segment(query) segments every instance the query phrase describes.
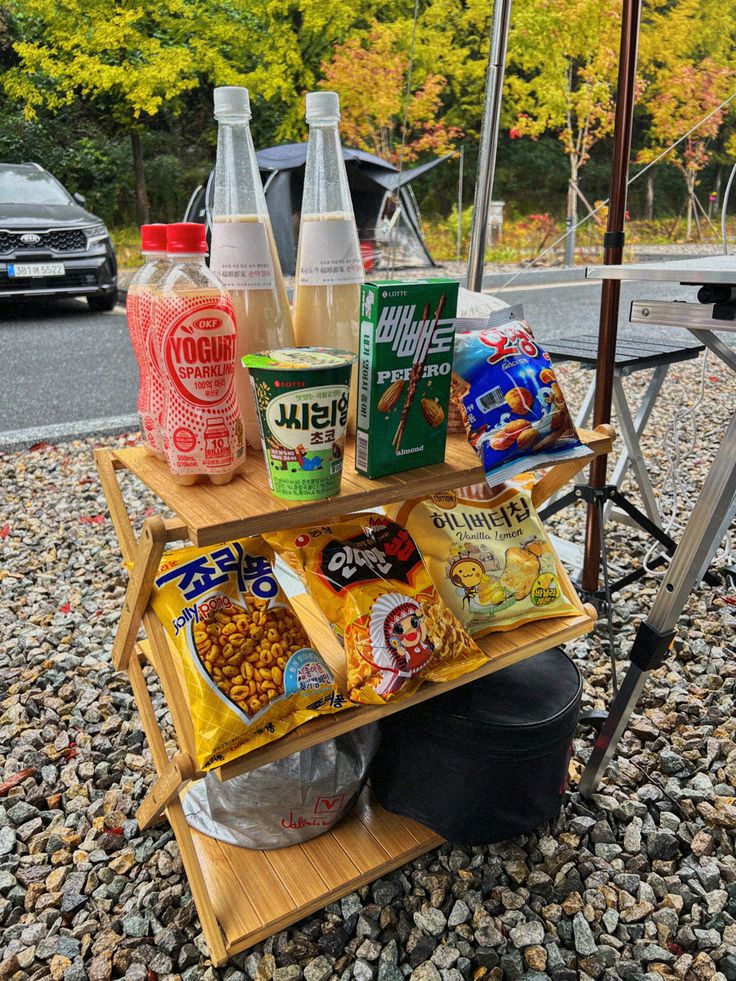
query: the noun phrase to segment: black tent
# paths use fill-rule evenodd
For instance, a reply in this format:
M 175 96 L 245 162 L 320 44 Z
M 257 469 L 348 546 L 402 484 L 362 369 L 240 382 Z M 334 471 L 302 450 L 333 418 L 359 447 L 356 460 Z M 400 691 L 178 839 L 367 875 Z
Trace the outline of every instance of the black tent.
M 375 268 L 435 265 L 423 238 L 418 206 L 411 187 L 411 182 L 448 158 L 451 153 L 399 174 L 397 167 L 380 158 L 365 152 L 343 147 L 343 153 L 359 236 L 364 249 L 371 255 Z M 256 152 L 266 194 L 266 198 L 283 272 L 287 275 L 294 274 L 307 144 L 301 143 L 273 147 Z M 212 202 L 213 171 L 206 186 L 202 185 L 194 193 L 187 207 L 185 220 L 207 222 L 207 215 Z M 398 207 L 393 201 L 398 190 Z

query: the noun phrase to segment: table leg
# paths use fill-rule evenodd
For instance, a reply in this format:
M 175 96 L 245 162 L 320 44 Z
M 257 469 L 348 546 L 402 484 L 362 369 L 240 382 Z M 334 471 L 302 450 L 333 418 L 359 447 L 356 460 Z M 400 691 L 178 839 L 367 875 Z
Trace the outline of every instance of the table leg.
M 702 329 L 688 328 L 690 333 L 701 343 L 714 353 L 733 370 L 736 371 L 736 353 L 709 329 Z
M 631 662 L 621 687 L 613 701 L 579 785 L 580 792 L 587 797 L 595 791 L 639 698 L 649 672 L 660 665 L 674 636 L 675 627 L 691 591 L 710 563 L 733 516 L 736 491 L 736 414 L 734 413 L 722 440 L 666 575 L 660 586 L 648 617 L 638 629 L 631 655 Z
M 586 423 L 592 412 L 593 404 L 595 396 L 595 379 L 590 384 L 575 420 L 575 426 L 578 428 L 585 428 Z
M 625 445 L 625 449 L 619 458 L 611 483 L 619 487 L 629 467 L 635 470 L 637 485 L 641 494 L 646 513 L 657 525 L 661 524 L 661 519 L 653 489 L 644 461 L 639 438 L 642 429 L 638 430 L 631 416 L 620 376 L 615 374 L 613 382 L 613 401 Z M 659 389 L 658 385 L 653 393 L 651 381 L 644 399 L 651 398 L 651 406 L 640 415 L 646 421 Z M 604 521 L 607 517 L 608 507 L 604 513 Z
M 670 367 L 669 365 L 662 365 L 655 368 L 640 403 L 633 421 L 633 428 L 636 434 L 638 442 L 641 438 Z M 628 450 L 626 446 L 617 460 L 611 476 L 611 483 L 620 488 L 631 464 Z M 660 520 L 659 516 L 651 516 L 656 521 Z

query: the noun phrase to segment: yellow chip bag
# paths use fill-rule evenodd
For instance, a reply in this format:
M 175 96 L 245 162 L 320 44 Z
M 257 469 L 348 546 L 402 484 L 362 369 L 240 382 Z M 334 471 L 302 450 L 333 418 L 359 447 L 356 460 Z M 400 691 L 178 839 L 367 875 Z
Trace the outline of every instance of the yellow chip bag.
M 339 710 L 346 700 L 336 689 L 331 671 L 314 649 L 275 577 L 272 566 L 273 552 L 262 539 L 252 538 L 207 548 L 184 548 L 165 554 L 154 581 L 153 606 L 180 657 L 193 721 L 197 762 L 204 771 L 231 760 L 285 734 L 314 716 Z
M 330 526 L 294 529 L 266 534 L 267 541 L 301 569 L 309 592 L 344 645 L 346 654 L 349 698 L 356 702 L 376 704 L 414 692 L 423 680 L 444 681 L 454 679 L 485 664 L 489 659 L 462 629 L 437 592 L 412 537 L 405 529 L 378 513 L 366 513 L 340 519 Z
M 577 614 L 579 610 L 569 580 L 561 572 L 558 560 L 526 491 L 508 484 L 490 489 L 486 483 L 386 507 L 387 513 L 407 528 L 419 546 L 433 580 L 446 604 L 471 636 L 480 637 L 494 631 L 508 630 L 533 620 Z

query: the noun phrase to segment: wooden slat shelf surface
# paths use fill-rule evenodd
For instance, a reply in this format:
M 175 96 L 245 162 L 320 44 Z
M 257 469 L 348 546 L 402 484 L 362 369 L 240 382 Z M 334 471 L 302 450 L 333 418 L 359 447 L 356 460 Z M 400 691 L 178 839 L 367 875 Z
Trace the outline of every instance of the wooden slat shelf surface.
M 223 932 L 228 955 L 233 956 L 305 916 L 423 854 L 444 841 L 438 835 L 414 821 L 386 812 L 365 789 L 354 809 L 333 829 L 307 842 L 276 850 L 251 850 L 224 843 L 194 831 L 192 836 L 214 911 Z
M 139 447 L 113 451 L 114 459 L 144 482 L 177 516 L 187 528 L 191 540 L 200 547 L 274 530 L 325 521 L 335 516 L 483 481 L 483 472 L 477 456 L 464 437 L 450 435 L 448 439 L 445 463 L 429 467 L 419 468 L 377 480 L 370 480 L 356 473 L 354 467 L 354 445 L 351 439 L 346 446 L 341 494 L 327 500 L 300 502 L 283 501 L 269 491 L 262 454 L 251 454 L 249 467 L 244 476 L 236 477 L 229 485 L 215 486 L 207 482 L 184 488 L 174 481 L 166 464 Z M 579 436 L 594 454 L 607 453 L 611 447 L 610 438 L 597 432 L 580 430 Z

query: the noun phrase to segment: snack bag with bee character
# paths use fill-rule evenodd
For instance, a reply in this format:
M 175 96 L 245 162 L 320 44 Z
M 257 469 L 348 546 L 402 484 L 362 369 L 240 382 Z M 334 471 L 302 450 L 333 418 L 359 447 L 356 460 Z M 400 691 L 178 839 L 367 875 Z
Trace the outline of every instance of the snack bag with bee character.
M 563 571 L 526 491 L 509 483 L 491 490 L 486 483 L 386 506 L 387 513 L 405 526 L 419 546 L 433 580 L 444 601 L 471 636 L 480 637 L 494 631 L 505 631 L 534 620 L 574 615 L 580 612 L 572 586 Z
M 274 575 L 272 565 L 273 551 L 262 539 L 250 538 L 212 547 L 179 549 L 165 553 L 154 581 L 153 606 L 180 658 L 193 722 L 197 764 L 206 771 L 284 735 L 315 715 L 337 711 L 345 703 L 326 664 L 314 649 Z
M 266 537 L 279 553 L 300 567 L 310 594 L 331 625 L 346 651 L 349 699 L 376 705 L 414 692 L 423 680 L 442 681 L 452 680 L 487 663 L 489 659 L 465 633 L 436 590 L 412 537 L 402 526 L 377 513 L 364 513 L 340 519 L 331 525 L 269 533 Z
M 476 331 L 460 331 L 456 333 L 451 390 L 451 399 L 462 415 L 469 441 L 481 458 L 488 483 L 493 485 L 524 472 L 553 462 L 591 455 L 591 451 L 580 443 L 549 356 L 538 343 L 525 322 L 512 321 L 503 325 Z

